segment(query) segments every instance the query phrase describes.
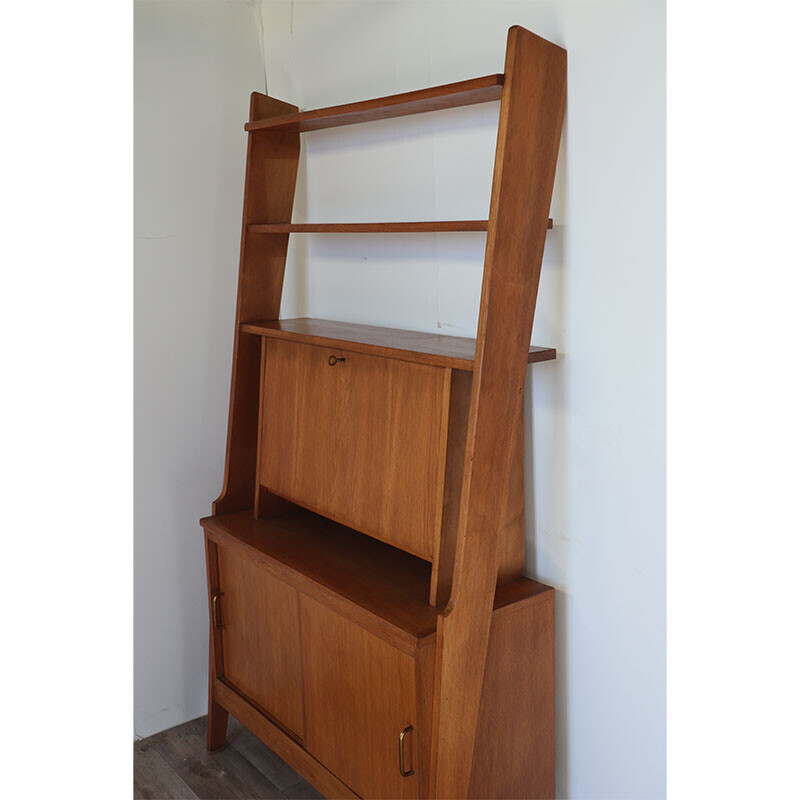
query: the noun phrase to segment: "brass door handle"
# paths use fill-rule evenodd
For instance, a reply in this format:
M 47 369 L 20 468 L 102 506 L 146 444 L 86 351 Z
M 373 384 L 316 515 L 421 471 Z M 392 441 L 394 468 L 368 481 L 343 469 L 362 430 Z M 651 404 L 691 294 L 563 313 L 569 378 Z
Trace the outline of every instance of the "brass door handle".
M 215 629 L 220 630 L 226 626 L 221 621 L 219 603 L 219 599 L 223 596 L 224 592 L 217 592 L 212 597 L 212 610 L 213 624 Z
M 402 776 L 407 777 L 414 775 L 415 773 L 413 768 L 407 771 L 405 768 L 405 757 L 404 748 L 405 738 L 407 734 L 413 731 L 413 726 L 408 726 L 401 731 L 399 735 L 399 769 Z

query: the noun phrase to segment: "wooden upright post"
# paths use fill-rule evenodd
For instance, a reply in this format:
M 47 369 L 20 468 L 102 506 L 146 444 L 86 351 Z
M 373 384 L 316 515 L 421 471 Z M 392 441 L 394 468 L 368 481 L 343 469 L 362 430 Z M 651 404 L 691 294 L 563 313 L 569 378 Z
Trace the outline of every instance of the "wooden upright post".
M 566 96 L 566 51 L 516 25 L 509 30 L 485 261 L 452 589 L 448 604 L 438 623 L 434 712 L 433 798 L 467 798 L 495 587 L 497 581 L 500 537 L 504 522 L 514 448 L 516 412 L 523 389 Z
M 278 319 L 282 293 L 289 234 L 252 232 L 247 229 L 251 223 L 291 223 L 300 148 L 299 132 L 276 131 L 267 133 L 248 133 L 247 167 L 245 181 L 244 204 L 227 443 L 223 490 L 212 506 L 214 515 L 252 508 L 255 489 L 256 454 L 261 338 L 241 332 L 240 325 L 247 322 Z M 255 92 L 251 95 L 250 122 L 297 112 L 297 107 Z

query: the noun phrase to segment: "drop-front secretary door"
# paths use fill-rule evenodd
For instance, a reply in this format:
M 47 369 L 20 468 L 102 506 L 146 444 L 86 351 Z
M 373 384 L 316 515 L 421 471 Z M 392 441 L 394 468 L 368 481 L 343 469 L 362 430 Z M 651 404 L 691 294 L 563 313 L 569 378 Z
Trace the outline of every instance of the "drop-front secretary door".
M 449 369 L 351 352 L 266 338 L 259 481 L 265 488 L 336 520 L 428 560 L 433 559 L 434 543 L 440 528 L 449 405 Z
M 418 797 L 418 762 L 415 699 L 415 662 L 413 658 L 308 597 L 301 594 L 301 610 L 303 649 L 303 668 L 306 708 L 306 749 L 359 795 L 370 800 L 409 798 Z M 399 739 L 404 731 L 402 747 Z
M 225 681 L 257 704 L 282 726 L 299 738 L 303 738 L 303 709 L 298 598 L 296 590 L 276 579 L 252 560 L 229 548 L 218 547 L 219 582 L 220 594 L 214 602 L 215 624 L 221 627 L 223 670 Z

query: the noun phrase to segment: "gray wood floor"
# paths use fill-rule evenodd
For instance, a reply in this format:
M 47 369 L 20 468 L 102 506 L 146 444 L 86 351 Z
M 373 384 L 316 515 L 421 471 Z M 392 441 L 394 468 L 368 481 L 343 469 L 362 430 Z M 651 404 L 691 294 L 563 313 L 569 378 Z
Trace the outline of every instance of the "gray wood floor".
M 192 799 L 209 800 L 226 800 L 230 798 L 246 798 L 250 800 L 324 800 L 323 796 L 235 719 L 229 718 L 227 748 L 210 755 L 205 748 L 206 718 L 202 717 L 134 743 L 134 797 L 150 800 Z

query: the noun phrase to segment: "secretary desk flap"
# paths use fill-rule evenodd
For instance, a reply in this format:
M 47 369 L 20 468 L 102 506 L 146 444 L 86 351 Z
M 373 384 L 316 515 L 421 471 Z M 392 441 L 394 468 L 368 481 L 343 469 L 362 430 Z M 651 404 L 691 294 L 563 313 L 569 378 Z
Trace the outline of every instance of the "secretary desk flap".
M 449 369 L 325 347 L 264 338 L 265 353 L 259 458 L 259 483 L 268 490 L 326 516 L 425 559 L 432 560 L 441 525 L 450 377 Z

